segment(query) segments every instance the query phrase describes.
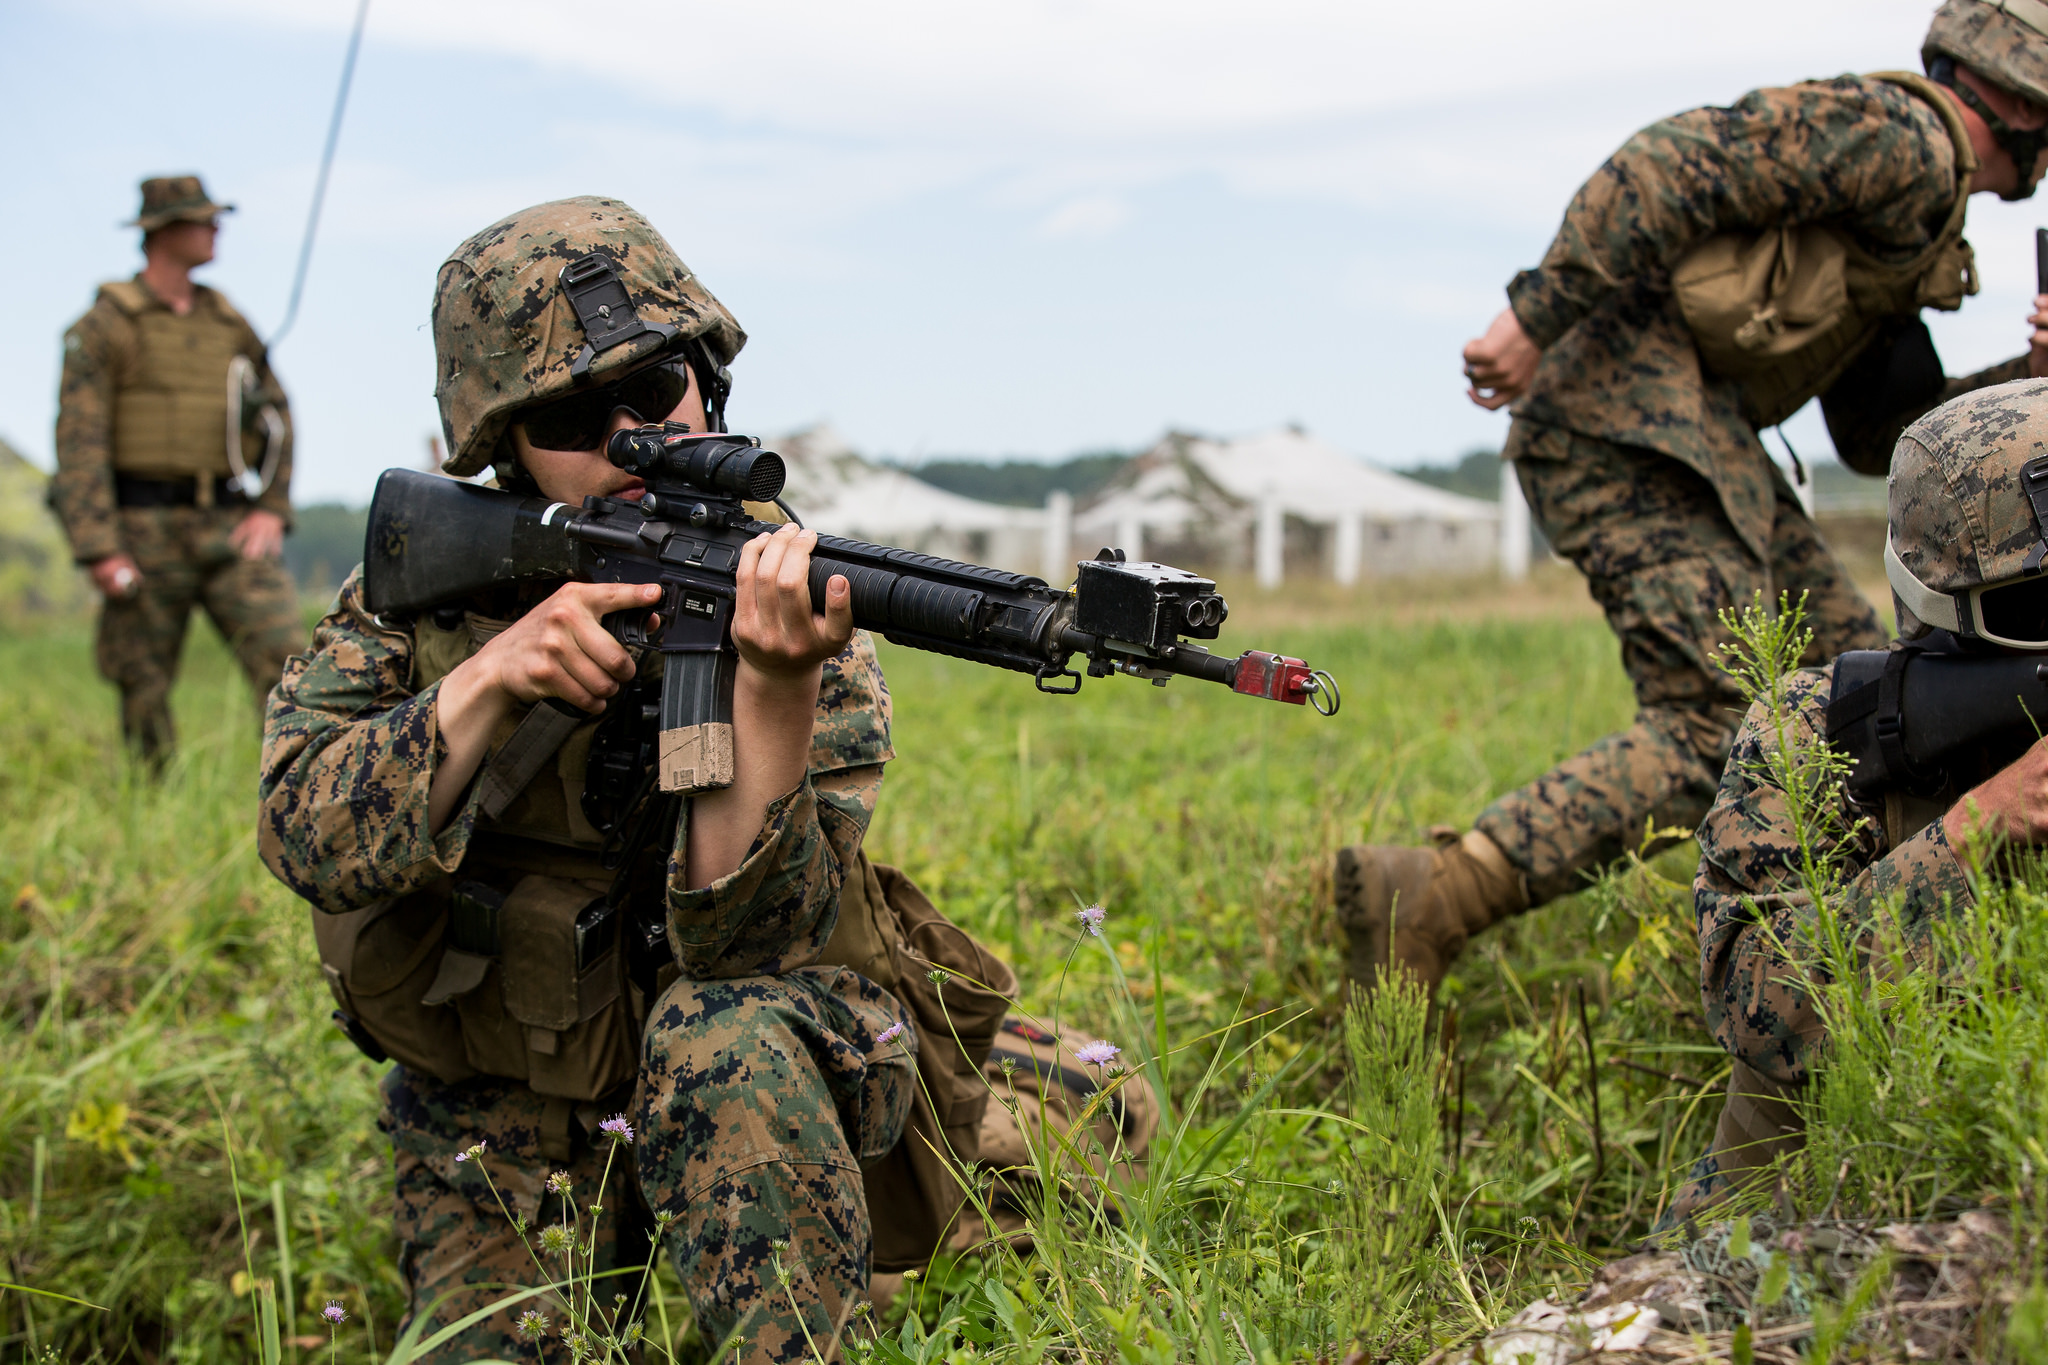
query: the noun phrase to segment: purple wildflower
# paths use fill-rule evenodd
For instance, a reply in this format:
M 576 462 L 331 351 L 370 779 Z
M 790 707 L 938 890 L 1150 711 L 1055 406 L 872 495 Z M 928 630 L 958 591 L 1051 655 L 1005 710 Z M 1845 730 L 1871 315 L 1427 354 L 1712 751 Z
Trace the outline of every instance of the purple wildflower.
M 458 1164 L 466 1162 L 480 1157 L 487 1147 L 487 1140 L 480 1140 L 469 1148 L 457 1153 L 455 1160 Z
M 556 1171 L 549 1175 L 546 1182 L 547 1189 L 555 1194 L 567 1197 L 571 1190 L 571 1181 L 569 1175 L 563 1171 Z
M 1087 1043 L 1076 1049 L 1074 1054 L 1077 1060 L 1087 1065 L 1104 1066 L 1114 1061 L 1120 1052 L 1119 1048 L 1105 1041 L 1098 1040 Z
M 537 1341 L 547 1334 L 549 1322 L 545 1314 L 534 1310 L 528 1310 L 517 1319 L 516 1330 L 519 1336 L 528 1341 Z
M 332 1325 L 338 1326 L 346 1320 L 348 1316 L 341 1302 L 334 1300 L 329 1300 L 321 1311 L 322 1318 Z
M 634 1131 L 624 1115 L 620 1114 L 601 1122 L 599 1126 L 601 1131 L 617 1143 L 630 1143 L 634 1136 Z
M 904 1034 L 906 1028 L 902 1022 L 897 1022 L 889 1026 L 876 1036 L 876 1042 L 878 1046 L 885 1046 L 894 1042 Z
M 1106 909 L 1098 904 L 1078 910 L 1077 916 L 1087 933 L 1097 937 L 1102 937 L 1102 929 L 1107 917 Z

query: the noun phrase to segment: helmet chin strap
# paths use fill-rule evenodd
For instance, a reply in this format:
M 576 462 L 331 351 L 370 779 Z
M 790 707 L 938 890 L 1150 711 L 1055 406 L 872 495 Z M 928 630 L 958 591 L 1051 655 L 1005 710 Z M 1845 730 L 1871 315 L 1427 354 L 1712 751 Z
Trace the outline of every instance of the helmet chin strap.
M 2032 198 L 2037 186 L 2033 171 L 2042 152 L 2048 149 L 2048 126 L 2031 130 L 2015 129 L 1993 110 L 1977 91 L 1957 78 L 1953 58 L 1938 57 L 1929 65 L 1929 78 L 1953 91 L 1964 105 L 1984 121 L 1996 142 L 2012 159 L 2018 179 L 2012 189 L 2000 192 L 2000 199 L 2011 203 Z

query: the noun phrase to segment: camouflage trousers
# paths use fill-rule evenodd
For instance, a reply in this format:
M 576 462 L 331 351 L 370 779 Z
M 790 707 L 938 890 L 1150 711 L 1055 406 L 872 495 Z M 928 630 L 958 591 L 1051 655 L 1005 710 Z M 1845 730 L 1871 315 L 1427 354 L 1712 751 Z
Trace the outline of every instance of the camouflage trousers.
M 484 1076 L 450 1085 L 397 1066 L 384 1079 L 382 1126 L 393 1140 L 396 1162 L 396 1222 L 410 1313 L 432 1319 L 421 1339 L 518 1289 L 560 1280 L 571 1267 L 540 1250 L 541 1231 L 564 1222 L 569 1206 L 549 1178 L 559 1173 L 585 1218 L 603 1181 L 603 1233 L 590 1260 L 596 1283 L 600 1305 L 624 1295 L 621 1323 L 639 1318 L 642 1272 L 664 1240 L 708 1350 L 731 1338 L 732 1360 L 788 1363 L 833 1354 L 869 1283 L 872 1232 L 860 1167 L 890 1151 L 901 1137 L 917 1084 L 911 1059 L 876 1035 L 908 1017 L 892 996 L 848 968 L 812 967 L 777 976 L 674 984 L 658 1000 L 647 1023 L 640 1080 L 629 1090 L 592 1106 L 544 1097 L 518 1082 Z M 563 1306 L 552 1292 L 500 1310 L 422 1359 L 440 1365 L 490 1358 L 568 1362 Z M 528 1310 L 547 1316 L 548 1334 L 537 1343 L 520 1336 L 516 1322 Z M 616 1113 L 632 1126 L 631 1141 L 616 1142 L 598 1126 Z M 455 1158 L 481 1140 L 487 1148 L 476 1160 Z
M 229 542 L 229 534 L 246 514 L 241 508 L 123 508 L 118 512 L 122 547 L 135 561 L 142 577 L 138 593 L 130 599 L 104 601 L 95 652 L 100 673 L 120 689 L 123 736 L 146 758 L 161 759 L 173 748 L 175 739 L 169 703 L 192 609 L 203 608 L 235 655 L 255 694 L 259 712 L 289 657 L 307 642 L 292 581 L 280 559 L 245 560 Z
M 1694 828 L 1712 803 L 1744 705 L 1731 677 L 1713 664 L 1713 653 L 1727 638 L 1719 613 L 1747 605 L 1755 594 L 1807 593 L 1806 613 L 1816 638 L 1807 662 L 1816 663 L 1850 649 L 1881 648 L 1887 638 L 1877 618 L 1786 486 L 1779 485 L 1768 561 L 1760 560 L 1738 536 L 1710 483 L 1681 463 L 1657 452 L 1518 421 L 1516 472 L 1533 516 L 1553 547 L 1580 570 L 1618 639 L 1639 710 L 1633 723 L 1488 806 L 1475 822 L 1527 876 L 1532 906 L 1567 894 L 1641 843 L 1647 826 Z

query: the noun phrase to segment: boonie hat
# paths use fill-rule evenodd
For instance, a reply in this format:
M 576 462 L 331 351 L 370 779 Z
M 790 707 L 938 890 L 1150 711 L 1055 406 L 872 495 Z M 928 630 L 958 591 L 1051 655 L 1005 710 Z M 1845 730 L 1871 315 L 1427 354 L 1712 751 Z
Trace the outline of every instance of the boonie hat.
M 141 207 L 136 219 L 122 226 L 139 227 L 147 233 L 179 221 L 207 222 L 221 214 L 235 211 L 235 205 L 214 202 L 207 193 L 198 175 L 177 175 L 147 178 L 141 182 Z

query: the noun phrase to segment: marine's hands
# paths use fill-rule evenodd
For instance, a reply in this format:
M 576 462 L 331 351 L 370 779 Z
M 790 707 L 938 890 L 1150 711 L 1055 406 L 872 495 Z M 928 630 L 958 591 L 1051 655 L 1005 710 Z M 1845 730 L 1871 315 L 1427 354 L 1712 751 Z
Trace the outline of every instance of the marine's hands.
M 129 600 L 140 592 L 141 574 L 133 558 L 125 552 L 118 552 L 90 563 L 88 571 L 97 589 L 109 600 Z
M 2037 378 L 2048 377 L 2048 293 L 2034 297 L 2034 311 L 2027 320 L 2032 329 L 2028 359 L 2029 363 L 2029 376 Z
M 436 768 L 429 792 L 429 826 L 437 835 L 456 811 L 500 721 L 517 706 L 557 698 L 586 712 L 599 711 L 636 671 L 629 652 L 603 627 L 602 618 L 611 612 L 654 605 L 661 598 L 658 585 L 568 583 L 518 619 L 453 670 L 440 682 L 434 716 L 446 753 Z
M 743 548 L 735 579 L 736 599 L 731 635 L 742 662 L 742 680 L 749 669 L 765 684 L 812 688 L 810 705 L 814 705 L 817 676 L 823 662 L 843 650 L 852 636 L 853 624 L 848 580 L 836 574 L 828 581 L 825 613 L 815 612 L 809 588 L 810 559 L 817 542 L 817 533 L 787 524 L 774 533 L 758 535 Z
M 244 560 L 257 560 L 276 557 L 281 554 L 284 531 L 283 519 L 275 513 L 260 509 L 250 511 L 229 533 L 229 543 Z
M 1966 794 L 1943 816 L 1943 828 L 1951 847 L 1961 852 L 1971 843 L 1998 840 L 2025 845 L 2048 844 L 2048 739 L 2037 740 L 2020 758 Z
M 493 693 L 502 709 L 556 697 L 586 712 L 602 711 L 606 700 L 635 675 L 635 666 L 628 651 L 605 628 L 601 619 L 611 612 L 650 606 L 660 599 L 659 585 L 568 583 L 512 623 L 449 675 L 450 681 L 465 670 L 474 669 L 473 689 Z
M 1510 307 L 1502 311 L 1489 326 L 1484 335 L 1468 343 L 1463 350 L 1464 373 L 1468 383 L 1468 397 L 1479 406 L 1495 411 L 1521 397 L 1531 382 L 1542 354 Z

